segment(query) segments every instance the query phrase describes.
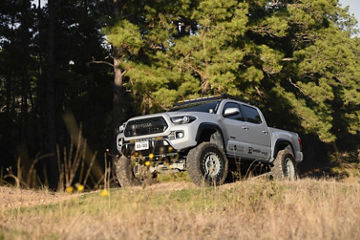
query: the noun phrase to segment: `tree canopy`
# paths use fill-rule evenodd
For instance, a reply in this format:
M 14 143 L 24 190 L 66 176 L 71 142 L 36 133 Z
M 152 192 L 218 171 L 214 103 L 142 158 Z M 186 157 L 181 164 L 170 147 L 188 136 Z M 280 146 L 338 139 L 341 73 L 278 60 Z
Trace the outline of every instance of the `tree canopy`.
M 142 98 L 142 108 L 149 112 L 169 108 L 174 101 L 200 96 L 224 93 L 235 95 L 269 108 L 269 114 L 281 115 L 283 111 L 290 111 L 292 119 L 280 121 L 290 121 L 305 133 L 316 133 L 323 142 L 335 142 L 340 123 L 342 129 L 352 134 L 359 134 L 359 113 L 360 96 L 358 38 L 351 37 L 355 31 L 356 21 L 336 0 L 266 1 L 205 0 L 196 1 L 147 1 L 141 16 L 134 20 L 124 17 L 117 20 L 106 31 L 109 42 L 124 49 L 123 60 L 119 67 L 127 71 L 127 80 L 126 87 Z

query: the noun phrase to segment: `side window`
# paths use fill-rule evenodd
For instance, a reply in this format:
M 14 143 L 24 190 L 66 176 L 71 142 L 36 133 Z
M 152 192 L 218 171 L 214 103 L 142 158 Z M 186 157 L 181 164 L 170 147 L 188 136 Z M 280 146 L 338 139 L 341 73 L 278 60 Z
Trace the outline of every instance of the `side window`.
M 255 108 L 249 106 L 243 105 L 242 104 L 242 109 L 246 117 L 246 121 L 253 123 L 257 123 L 258 124 L 262 122 L 261 118 L 258 112 Z
M 229 102 L 225 104 L 223 111 L 223 116 L 225 113 L 226 109 L 235 108 L 239 110 L 239 112 L 225 117 L 227 118 L 235 120 L 244 121 L 243 114 L 242 116 L 240 105 L 236 103 L 233 102 Z

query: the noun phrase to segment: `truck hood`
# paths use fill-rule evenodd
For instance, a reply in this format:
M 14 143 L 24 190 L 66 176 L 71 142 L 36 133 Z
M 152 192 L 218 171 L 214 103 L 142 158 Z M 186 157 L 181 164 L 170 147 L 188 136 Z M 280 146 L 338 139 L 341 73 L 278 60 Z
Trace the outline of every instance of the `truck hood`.
M 152 114 L 141 116 L 139 116 L 133 117 L 127 120 L 127 122 L 133 120 L 145 119 L 150 118 L 162 116 L 170 116 L 166 114 L 168 113 L 155 113 L 157 114 Z
M 126 122 L 134 120 L 137 120 L 150 118 L 162 116 L 163 117 L 166 119 L 170 119 L 172 117 L 188 115 L 195 115 L 193 116 L 206 115 L 210 113 L 196 112 L 162 112 L 164 113 L 148 114 L 150 115 L 139 116 L 133 117 L 127 120 Z M 217 114 L 212 114 L 215 115 Z

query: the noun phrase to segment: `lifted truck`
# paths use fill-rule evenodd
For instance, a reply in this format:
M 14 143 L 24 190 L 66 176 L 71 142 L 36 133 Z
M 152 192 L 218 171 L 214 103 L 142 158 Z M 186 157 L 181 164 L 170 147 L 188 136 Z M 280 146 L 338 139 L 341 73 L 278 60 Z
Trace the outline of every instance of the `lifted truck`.
M 192 181 L 198 185 L 219 185 L 224 183 L 229 171 L 229 162 L 240 159 L 242 160 L 259 161 L 271 167 L 270 174 L 277 179 L 289 179 L 293 180 L 297 178 L 297 164 L 303 160 L 301 141 L 297 133 L 268 127 L 262 113 L 258 108 L 245 103 L 227 95 L 183 101 L 175 104 L 174 108 L 167 112 L 136 117 L 130 119 L 119 127 L 119 133 L 117 137 L 117 148 L 122 157 L 114 160 L 114 168 L 116 176 L 121 186 L 127 186 L 138 185 L 148 177 L 166 169 L 182 171 L 187 170 Z

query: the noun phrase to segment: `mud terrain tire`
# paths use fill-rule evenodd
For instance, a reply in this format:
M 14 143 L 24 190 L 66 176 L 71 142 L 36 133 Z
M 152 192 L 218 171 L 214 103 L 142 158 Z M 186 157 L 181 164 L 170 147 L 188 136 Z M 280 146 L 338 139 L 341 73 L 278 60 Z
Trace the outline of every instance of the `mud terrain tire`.
M 114 164 L 116 177 L 121 187 L 125 187 L 132 186 L 140 185 L 141 182 L 134 175 L 132 168 L 130 159 L 124 156 L 122 156 L 118 159 L 114 160 Z
M 197 185 L 202 186 L 208 186 L 219 185 L 223 184 L 227 176 L 228 172 L 228 160 L 223 150 L 213 143 L 203 142 L 196 147 L 190 150 L 187 156 L 187 168 L 190 179 Z
M 273 168 L 272 166 L 270 174 L 274 179 L 281 180 L 296 180 L 298 177 L 297 164 L 294 157 L 293 153 L 290 147 L 280 150 L 277 154 L 276 158 L 273 163 Z

